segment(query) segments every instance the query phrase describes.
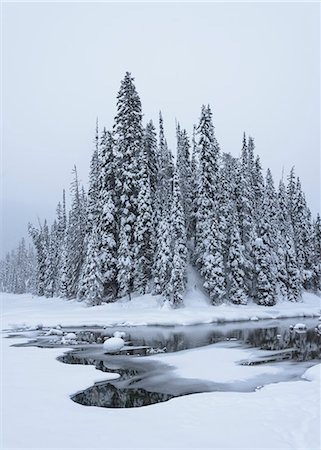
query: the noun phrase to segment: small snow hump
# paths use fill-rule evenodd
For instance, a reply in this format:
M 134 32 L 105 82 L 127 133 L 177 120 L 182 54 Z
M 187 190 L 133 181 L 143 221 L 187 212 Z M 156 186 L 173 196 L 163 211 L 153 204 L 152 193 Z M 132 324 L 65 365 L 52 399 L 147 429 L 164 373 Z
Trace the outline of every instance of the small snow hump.
M 116 353 L 120 351 L 124 346 L 125 345 L 125 341 L 122 338 L 118 337 L 111 337 L 105 341 L 103 345 L 103 349 L 108 353 Z
M 298 323 L 294 325 L 293 330 L 299 333 L 303 333 L 306 332 L 307 328 L 306 324 L 300 323 Z
M 65 337 L 66 340 L 76 340 L 77 338 L 77 337 L 75 333 L 69 332 L 71 333 L 67 333 Z
M 123 331 L 115 331 L 113 334 L 114 337 L 117 338 L 124 338 L 126 335 L 127 334 Z

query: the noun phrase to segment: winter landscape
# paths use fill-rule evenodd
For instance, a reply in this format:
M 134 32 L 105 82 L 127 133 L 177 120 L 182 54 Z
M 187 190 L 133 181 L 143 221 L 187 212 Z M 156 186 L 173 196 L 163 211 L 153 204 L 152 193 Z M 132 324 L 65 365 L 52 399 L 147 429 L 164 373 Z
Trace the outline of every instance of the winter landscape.
M 70 189 L 60 186 L 61 198 L 48 219 L 31 217 L 25 225 L 26 232 L 16 247 L 4 252 L 0 262 L 1 320 L 1 449 L 127 448 L 198 449 L 320 449 L 321 287 L 321 221 L 319 212 L 309 207 L 310 191 L 305 193 L 299 170 L 287 152 L 287 167 L 275 175 L 266 165 L 253 136 L 244 131 L 234 152 L 226 151 L 219 142 L 216 109 L 206 101 L 192 116 L 196 118 L 189 130 L 176 118 L 173 141 L 167 128 L 166 113 L 158 110 L 155 121 L 147 117 L 136 82 L 144 89 L 135 73 L 124 70 L 117 91 L 111 92 L 108 107 L 115 116 L 107 125 L 98 117 L 92 132 L 88 183 L 83 183 L 76 164 L 73 169 Z M 118 7 L 107 5 L 96 7 L 119 17 Z M 170 11 L 172 4 L 159 6 L 161 12 Z M 138 4 L 127 8 L 137 14 Z M 58 173 L 54 185 L 60 185 Z

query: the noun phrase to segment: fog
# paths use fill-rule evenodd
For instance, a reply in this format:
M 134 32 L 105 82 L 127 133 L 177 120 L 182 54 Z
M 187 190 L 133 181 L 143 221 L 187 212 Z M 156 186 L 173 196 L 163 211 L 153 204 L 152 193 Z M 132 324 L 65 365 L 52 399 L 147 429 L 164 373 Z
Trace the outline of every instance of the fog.
M 133 73 L 142 102 L 145 123 L 150 119 L 157 123 L 159 109 L 163 112 L 166 136 L 171 148 L 175 151 L 175 119 L 191 133 L 193 124 L 197 123 L 202 103 L 211 103 L 217 139 L 223 151 L 239 156 L 243 131 L 253 136 L 264 168 L 271 168 L 276 182 L 294 166 L 301 179 L 310 206 L 314 214 L 320 209 L 320 8 L 318 3 L 47 3 L 3 3 L 2 8 L 2 172 L 3 176 L 2 227 L 2 253 L 15 246 L 20 237 L 27 234 L 27 223 L 47 218 L 52 220 L 63 188 L 69 189 L 72 166 L 76 164 L 82 181 L 86 186 L 97 115 L 101 127 L 111 128 L 115 112 L 116 96 L 122 78 L 127 70 Z

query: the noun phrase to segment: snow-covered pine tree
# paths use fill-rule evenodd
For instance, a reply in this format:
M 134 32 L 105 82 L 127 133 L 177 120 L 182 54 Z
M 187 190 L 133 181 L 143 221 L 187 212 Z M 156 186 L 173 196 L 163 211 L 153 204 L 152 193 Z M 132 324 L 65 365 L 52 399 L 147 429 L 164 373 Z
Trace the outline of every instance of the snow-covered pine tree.
M 99 243 L 96 223 L 93 222 L 91 233 L 88 239 L 86 256 L 85 259 L 84 268 L 81 281 L 82 285 L 83 297 L 87 300 L 90 305 L 97 305 L 101 304 L 104 293 L 104 283 L 103 276 L 101 272 L 101 263 L 99 255 L 97 251 L 99 247 Z
M 239 230 L 237 210 L 232 211 L 232 218 L 230 232 L 230 239 L 229 248 L 226 266 L 227 276 L 227 284 L 228 300 L 236 304 L 246 304 L 248 299 L 248 294 L 245 279 L 245 270 L 246 262 L 244 256 L 244 247 L 241 240 Z
M 73 173 L 74 178 L 71 185 L 71 208 L 69 212 L 69 217 L 67 231 L 67 240 L 66 244 L 67 258 L 67 273 L 68 297 L 76 297 L 78 292 L 80 278 L 85 255 L 85 249 L 86 215 L 86 205 L 84 191 L 80 189 L 76 166 L 74 166 Z
M 252 173 L 250 172 L 249 161 L 249 153 L 245 135 L 244 133 L 241 158 L 236 167 L 235 197 L 238 215 L 240 236 L 244 249 L 243 254 L 244 258 L 245 282 L 245 289 L 248 296 L 252 294 L 253 262 L 251 257 L 252 253 L 252 246 L 255 239 L 255 196 L 252 181 Z
M 20 294 L 27 292 L 27 277 L 28 279 L 27 270 L 27 260 L 28 258 L 26 246 L 24 237 L 19 243 L 18 248 L 16 254 L 15 266 L 16 275 L 14 291 L 15 293 Z
M 59 201 L 57 209 L 57 218 L 56 241 L 56 250 L 57 254 L 56 259 L 55 289 L 54 293 L 55 295 L 64 297 L 68 294 L 65 290 L 65 286 L 63 287 L 60 285 L 65 284 L 66 280 L 66 276 L 63 276 L 66 270 L 66 247 L 65 249 L 66 241 L 66 234 L 67 222 L 66 209 L 65 190 L 63 190 L 63 194 L 62 205 Z M 65 279 L 62 282 L 62 277 Z
M 61 248 L 60 266 L 59 269 L 59 283 L 58 296 L 64 298 L 68 297 L 68 269 L 67 265 L 68 261 L 67 252 L 67 234 L 65 233 L 62 243 Z
M 203 285 L 208 292 L 212 303 L 215 304 L 220 304 L 223 300 L 226 294 L 226 281 L 225 277 L 226 271 L 225 271 L 222 247 L 221 234 L 219 230 L 219 225 L 215 214 L 213 213 L 212 217 L 209 217 L 209 222 L 208 233 L 205 237 L 204 246 L 204 252 L 202 258 L 202 264 L 200 270 L 201 274 L 205 280 Z
M 150 180 L 150 188 L 152 197 L 154 197 L 156 192 L 157 187 L 158 173 L 159 169 L 158 164 L 158 156 L 157 141 L 157 137 L 155 127 L 152 121 L 149 121 L 146 126 L 144 133 L 144 147 L 147 154 L 148 168 L 148 172 Z
M 171 246 L 170 223 L 170 211 L 172 200 L 172 185 L 173 181 L 172 176 L 172 156 L 168 148 L 165 138 L 163 120 L 161 112 L 159 114 L 159 140 L 157 156 L 158 166 L 158 170 L 157 187 L 154 206 L 154 222 L 156 225 L 156 243 L 152 273 L 153 272 L 154 294 L 161 294 L 165 301 L 171 302 L 171 285 L 170 283 L 172 270 L 172 255 Z
M 262 204 L 264 192 L 264 179 L 263 177 L 261 164 L 259 156 L 257 154 L 254 165 L 253 178 L 254 205 L 254 210 L 255 218 L 256 222 L 258 222 L 261 216 L 262 208 Z
M 58 220 L 54 220 L 53 224 L 52 224 L 48 238 L 49 242 L 48 258 L 47 267 L 47 286 L 45 294 L 47 297 L 51 297 L 57 293 L 59 289 L 59 271 L 61 252 L 61 238 L 60 233 L 59 224 Z
M 314 221 L 313 228 L 313 280 L 312 278 L 313 286 L 313 290 L 316 292 L 321 292 L 321 225 L 320 214 L 317 214 L 316 220 Z
M 253 178 L 255 171 L 255 160 L 254 151 L 255 147 L 254 140 L 250 135 L 248 139 L 247 150 L 247 166 L 249 174 L 252 180 L 251 184 L 253 185 Z
M 235 206 L 236 188 L 236 177 L 238 160 L 229 154 L 223 153 L 222 156 L 222 163 L 219 172 L 219 180 L 218 201 L 220 224 L 220 230 L 222 237 L 222 250 L 225 263 L 228 258 L 229 247 L 230 243 L 230 231 L 232 227 Z M 238 216 L 236 216 L 236 220 L 238 220 Z
M 202 107 L 200 121 L 197 131 L 199 139 L 199 187 L 196 218 L 196 246 L 197 264 L 202 267 L 206 247 L 205 240 L 209 236 L 211 227 L 211 219 L 213 215 L 217 214 L 217 207 L 216 198 L 218 190 L 219 149 L 214 133 L 214 128 L 212 120 L 212 113 L 209 106 L 205 107 L 204 104 Z
M 277 227 L 278 275 L 279 293 L 286 299 L 290 301 L 298 301 L 301 297 L 302 285 L 299 271 L 297 265 L 296 260 L 293 229 L 291 219 L 288 208 L 287 194 L 283 180 L 281 180 L 279 185 L 278 200 L 278 216 Z
M 148 284 L 151 278 L 155 249 L 155 240 L 153 216 L 153 203 L 150 178 L 149 155 L 146 146 L 144 146 L 141 152 L 138 203 L 138 211 L 137 220 L 135 226 L 135 263 L 134 286 L 135 290 L 142 294 L 148 292 Z
M 237 195 L 236 199 L 239 221 L 240 236 L 246 252 L 250 252 L 250 244 L 253 240 L 254 226 L 254 194 L 252 184 L 252 178 L 249 166 L 249 158 L 248 147 L 246 141 L 245 133 L 243 139 L 243 143 L 240 164 L 237 168 L 236 184 L 237 188 Z
M 94 142 L 95 145 L 91 160 L 90 166 L 89 179 L 88 202 L 87 208 L 88 212 L 87 223 L 87 233 L 89 237 L 90 235 L 93 224 L 97 221 L 98 211 L 99 182 L 99 162 L 98 158 L 99 146 L 99 139 L 98 120 L 97 118 L 96 127 L 96 132 Z
M 288 176 L 287 181 L 288 181 L 286 189 L 288 206 L 289 213 L 291 218 L 292 224 L 294 226 L 295 219 L 294 214 L 294 207 L 296 192 L 296 182 L 295 169 L 296 168 L 292 167 L 289 175 Z
M 91 236 L 93 227 L 97 226 L 99 213 L 100 213 L 99 202 L 99 192 L 100 188 L 99 183 L 99 173 L 100 169 L 99 154 L 99 139 L 98 118 L 96 121 L 96 131 L 94 141 L 94 148 L 90 164 L 89 181 L 88 197 L 86 202 L 87 208 L 85 222 L 86 225 L 84 241 L 84 253 L 86 253 L 86 257 L 84 259 L 79 280 L 77 296 L 80 299 L 86 297 L 86 293 L 88 292 L 88 269 L 86 265 L 88 262 L 88 247 L 90 239 L 91 241 L 91 247 L 95 244 L 98 246 L 95 251 L 98 255 L 100 246 L 98 237 L 93 240 Z M 91 254 L 94 248 L 90 248 Z
M 178 166 L 174 173 L 173 184 L 173 196 L 171 212 L 170 229 L 170 237 L 172 241 L 171 249 L 172 253 L 172 267 L 170 283 L 171 287 L 171 298 L 170 303 L 176 307 L 183 304 L 183 294 L 185 290 L 187 278 L 186 270 L 187 264 L 186 228 L 186 224 L 180 186 L 180 180 Z
M 47 263 L 49 262 L 48 253 L 48 228 L 46 222 L 43 227 L 39 222 L 39 230 L 29 223 L 28 227 L 29 233 L 33 241 L 36 250 L 37 258 L 37 272 L 36 291 L 39 296 L 44 296 L 46 291 L 48 278 L 47 277 Z
M 254 264 L 253 296 L 256 302 L 261 305 L 270 306 L 275 305 L 277 298 L 277 256 L 276 249 L 277 241 L 276 230 L 277 208 L 277 198 L 270 169 L 267 173 L 262 205 L 261 216 L 258 222 L 257 231 L 257 237 L 254 242 L 253 248 Z
M 158 222 L 162 215 L 166 215 L 170 213 L 171 203 L 173 188 L 173 177 L 174 169 L 173 156 L 171 152 L 168 147 L 165 137 L 164 132 L 164 127 L 163 120 L 161 112 L 159 114 L 159 141 L 157 158 L 158 162 L 158 173 L 157 188 L 155 209 L 157 210 L 158 214 Z
M 303 287 L 308 290 L 312 289 L 313 281 L 312 282 L 313 274 L 312 266 L 313 254 L 313 237 L 312 239 L 313 232 L 311 220 L 311 213 L 307 206 L 305 197 L 302 191 L 300 179 L 297 178 L 293 200 L 292 220 L 294 232 L 294 238 L 296 249 L 296 257 L 298 266 L 300 270 Z M 291 187 L 288 186 L 288 193 Z
M 137 217 L 138 194 L 139 190 L 138 182 L 139 174 L 139 158 L 141 149 L 143 145 L 143 135 L 141 102 L 136 90 L 131 74 L 127 72 L 122 82 L 117 98 L 117 114 L 115 118 L 114 128 L 115 150 L 115 167 L 117 168 L 116 183 L 116 194 L 119 201 L 119 241 L 117 262 L 118 270 L 117 276 L 120 296 L 129 296 L 133 289 L 134 277 L 134 267 L 135 243 L 134 230 Z
M 195 237 L 196 231 L 196 221 L 198 206 L 199 177 L 199 173 L 198 150 L 196 140 L 196 127 L 195 124 L 193 128 L 192 145 L 191 168 L 191 189 L 190 187 L 191 195 L 191 214 L 189 230 L 186 231 L 190 239 L 191 245 L 191 258 L 195 263 L 194 258 Z
M 112 133 L 104 130 L 101 141 L 99 156 L 99 165 L 100 169 L 99 176 L 99 212 L 97 220 L 98 243 L 99 247 L 98 252 L 100 259 L 104 288 L 104 301 L 115 301 L 118 292 L 117 275 L 117 218 L 116 198 L 115 187 L 115 175 L 116 171 L 114 153 L 114 142 Z
M 163 212 L 161 219 L 157 228 L 157 235 L 156 248 L 153 269 L 154 294 L 161 294 L 164 300 L 170 302 L 171 300 L 171 283 L 170 283 L 172 271 L 172 255 L 171 246 L 170 223 L 170 217 Z
M 193 200 L 191 191 L 192 185 L 192 175 L 190 155 L 190 146 L 188 137 L 187 133 L 185 129 L 181 130 L 178 124 L 177 129 L 177 167 L 179 179 L 180 189 L 182 201 L 186 223 L 186 229 L 189 235 L 191 229 L 192 201 Z

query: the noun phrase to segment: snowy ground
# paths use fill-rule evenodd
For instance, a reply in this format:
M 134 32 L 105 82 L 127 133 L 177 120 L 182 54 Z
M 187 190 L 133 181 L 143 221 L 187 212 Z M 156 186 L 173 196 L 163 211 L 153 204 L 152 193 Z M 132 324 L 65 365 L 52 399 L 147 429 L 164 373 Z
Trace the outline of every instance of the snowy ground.
M 300 449 L 315 450 L 320 448 L 320 364 L 308 370 L 300 381 L 271 384 L 253 393 L 240 393 L 230 392 L 194 394 L 173 399 L 167 402 L 140 408 L 128 409 L 110 409 L 82 406 L 71 401 L 69 396 L 99 380 L 106 380 L 114 375 L 99 372 L 92 366 L 69 365 L 58 362 L 55 358 L 66 350 L 10 346 L 22 339 L 6 339 L 3 332 L 2 347 L 2 406 L 2 449 L 25 448 L 34 449 L 99 448 L 118 449 L 122 448 L 237 449 Z M 9 328 L 11 324 L 25 323 L 31 325 L 41 322 L 45 325 L 113 324 L 178 323 L 198 323 L 216 320 L 244 320 L 254 316 L 261 318 L 300 315 L 312 316 L 319 313 L 319 299 L 308 294 L 301 305 L 279 305 L 274 308 L 262 309 L 253 305 L 242 308 L 223 306 L 216 309 L 199 300 L 180 311 L 161 310 L 154 298 L 137 298 L 131 304 L 109 305 L 93 308 L 86 308 L 80 303 L 55 299 L 32 298 L 28 296 L 4 295 L 2 299 L 2 329 Z M 199 349 L 149 357 L 158 359 L 175 367 L 178 376 L 223 382 L 234 379 L 248 379 L 256 375 L 255 370 L 261 370 L 254 366 L 240 367 L 236 362 L 249 356 L 248 351 L 239 349 L 225 351 L 221 345 L 215 344 Z M 277 370 L 270 367 L 263 370 Z
M 198 291 L 193 295 L 190 291 L 185 300 L 185 307 L 174 310 L 162 307 L 160 298 L 149 295 L 134 298 L 130 301 L 125 301 L 93 307 L 87 307 L 84 302 L 55 298 L 33 297 L 28 294 L 19 296 L 11 294 L 1 294 L 2 314 L 2 329 L 24 322 L 33 326 L 42 323 L 46 326 L 54 326 L 59 324 L 63 326 L 80 325 L 111 325 L 116 326 L 125 325 L 191 325 L 204 323 L 253 320 L 260 319 L 273 319 L 297 317 L 316 317 L 320 316 L 321 299 L 313 294 L 305 293 L 302 302 L 293 304 L 289 302 L 278 303 L 275 307 L 264 307 L 251 303 L 245 306 L 228 304 L 217 306 L 209 306 L 207 298 Z

